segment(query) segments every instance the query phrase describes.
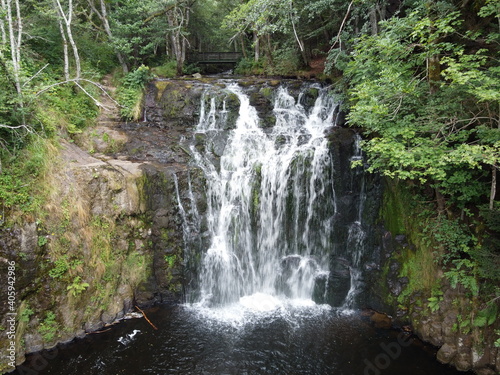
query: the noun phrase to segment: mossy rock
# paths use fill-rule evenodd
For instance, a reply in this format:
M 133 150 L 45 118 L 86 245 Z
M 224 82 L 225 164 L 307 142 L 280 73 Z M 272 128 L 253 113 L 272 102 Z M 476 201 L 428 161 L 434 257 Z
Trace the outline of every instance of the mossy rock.
M 316 101 L 319 96 L 319 89 L 315 88 L 309 88 L 303 95 L 302 97 L 301 104 L 305 106 L 307 108 L 313 107 Z

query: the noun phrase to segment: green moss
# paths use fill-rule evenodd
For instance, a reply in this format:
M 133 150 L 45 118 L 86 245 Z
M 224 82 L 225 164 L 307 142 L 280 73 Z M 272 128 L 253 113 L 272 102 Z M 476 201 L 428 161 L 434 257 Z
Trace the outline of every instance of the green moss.
M 436 262 L 434 241 L 422 235 L 423 228 L 422 215 L 426 208 L 418 203 L 408 187 L 393 181 L 385 181 L 384 197 L 381 209 L 381 217 L 386 228 L 391 232 L 393 236 L 405 234 L 411 246 L 399 248 L 384 265 L 385 273 L 381 279 L 386 280 L 389 272 L 388 265 L 394 260 L 401 266 L 399 276 L 408 278 L 408 283 L 397 298 L 399 304 L 409 307 L 410 299 L 420 293 L 416 300 L 418 304 L 428 306 L 427 298 L 431 296 L 433 289 L 439 288 L 439 266 Z
M 261 95 L 265 97 L 266 99 L 270 99 L 271 98 L 273 93 L 273 89 L 268 87 L 264 87 L 260 89 L 260 91 Z
M 164 259 L 167 264 L 167 266 L 171 269 L 174 267 L 177 261 L 177 255 L 173 254 L 171 255 L 165 255 Z
M 167 243 L 169 242 L 171 235 L 171 233 L 169 229 L 165 228 L 161 228 L 160 231 L 160 236 L 161 240 L 165 241 Z
M 386 182 L 385 186 L 383 202 L 381 206 L 381 217 L 387 229 L 394 235 L 404 234 L 406 233 L 405 226 L 405 219 L 408 207 L 405 208 L 404 202 L 409 198 L 398 184 L 390 183 Z

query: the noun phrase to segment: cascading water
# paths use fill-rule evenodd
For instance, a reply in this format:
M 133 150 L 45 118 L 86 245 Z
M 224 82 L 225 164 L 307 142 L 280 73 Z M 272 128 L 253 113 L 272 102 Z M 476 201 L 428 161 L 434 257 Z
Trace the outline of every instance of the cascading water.
M 362 265 L 361 262 L 363 254 L 365 250 L 365 245 L 366 233 L 364 229 L 362 221 L 363 211 L 363 206 L 366 199 L 364 174 L 361 167 L 354 168 L 353 178 L 359 179 L 361 188 L 360 191 L 356 220 L 349 225 L 347 242 L 347 246 L 350 250 L 349 254 L 351 259 L 350 274 L 350 288 L 344 302 L 343 307 L 346 308 L 352 308 L 355 304 L 355 299 L 361 289 L 363 282 L 361 269 Z M 353 162 L 362 160 L 363 157 L 360 145 L 361 137 L 357 134 L 355 138 L 353 156 L 349 159 Z
M 336 108 L 334 100 L 321 90 L 314 106 L 309 100 L 316 95 L 292 97 L 287 89 L 279 88 L 274 93 L 273 127 L 266 127 L 262 109 L 257 112 L 242 89 L 233 84 L 223 90 L 210 88 L 202 100 L 200 119 L 191 152 L 204 174 L 203 178 L 198 168 L 178 168 L 172 171 L 176 200 L 169 201 L 182 223 L 182 233 L 186 245 L 185 272 L 188 304 L 164 306 L 148 311 L 148 316 L 158 329 L 154 335 L 145 319 L 128 320 L 98 335 L 89 335 L 62 348 L 32 356 L 36 371 L 20 367 L 17 375 L 36 372 L 42 374 L 208 374 L 260 375 L 374 374 L 380 372 L 389 375 L 458 375 L 455 371 L 436 362 L 420 344 L 398 347 L 398 355 L 389 357 L 386 348 L 393 348 L 401 339 L 400 333 L 374 329 L 357 314 L 344 314 L 345 309 L 357 307 L 366 267 L 373 258 L 368 255 L 371 217 L 378 210 L 373 201 L 377 185 L 358 168 L 350 168 L 351 161 L 361 159 L 359 137 L 353 138 L 353 132 L 339 127 L 333 128 Z M 239 103 L 239 118 L 234 117 L 235 103 Z M 330 309 L 325 301 L 344 309 Z M 206 197 L 199 187 L 205 180 Z
M 200 306 L 220 306 L 238 302 L 251 305 L 258 309 L 274 308 L 282 301 L 311 301 L 319 280 L 325 285 L 328 276 L 337 208 L 332 158 L 325 133 L 333 126 L 338 104 L 326 91 L 317 87 L 319 94 L 312 108 L 306 109 L 301 103 L 301 95 L 296 101 L 283 86 L 275 90 L 273 111 L 276 121 L 272 129 L 263 129 L 256 109 L 250 105 L 249 98 L 237 84 L 230 84 L 226 89 L 240 100 L 239 114 L 235 128 L 229 132 L 219 164 L 213 162 L 212 149 L 222 133 L 227 133 L 225 101 L 217 103 L 208 90 L 203 99 L 197 131 L 206 137 L 205 152 L 199 152 L 195 147 L 191 148 L 197 163 L 205 172 L 207 180 L 207 220 L 211 243 L 202 260 L 200 280 Z

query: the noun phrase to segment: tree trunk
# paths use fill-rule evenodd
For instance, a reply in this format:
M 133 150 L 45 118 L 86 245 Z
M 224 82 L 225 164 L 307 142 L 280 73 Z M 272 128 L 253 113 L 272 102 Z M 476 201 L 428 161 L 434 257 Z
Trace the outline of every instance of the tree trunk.
M 180 35 L 182 38 L 182 69 L 184 64 L 186 60 L 186 53 L 188 45 L 188 41 L 186 37 L 180 33 L 181 29 L 179 31 Z M 186 29 L 189 23 L 189 9 L 185 7 L 185 14 L 183 18 L 183 22 Z M 181 25 L 180 24 L 181 28 L 183 27 L 182 23 Z
M 183 67 L 185 59 L 186 44 L 187 42 L 184 38 L 182 34 L 182 29 L 188 20 L 188 8 L 185 9 L 186 13 L 185 15 L 182 9 L 179 9 L 177 6 L 167 12 L 167 18 L 169 26 L 172 30 L 170 36 L 172 44 L 172 50 L 176 60 L 177 70 L 177 75 L 183 75 Z
M 23 26 L 20 10 L 20 7 L 19 0 L 15 1 L 16 6 L 17 26 L 17 38 L 16 55 L 16 59 L 18 63 L 19 65 L 21 60 L 21 46 L 22 42 Z M 19 66 L 19 71 L 20 69 L 20 65 Z
M 20 53 L 22 38 L 22 21 L 20 11 L 19 1 L 15 0 L 18 32 L 17 38 L 14 29 L 14 22 L 12 14 L 12 0 L 6 0 L 6 6 L 9 38 L 11 49 L 11 58 L 13 69 L 13 77 L 15 86 L 19 101 L 19 106 L 21 110 L 21 121 L 24 126 L 26 122 L 24 111 L 24 104 L 22 88 L 20 78 Z
M 370 9 L 369 14 L 371 29 L 371 34 L 373 35 L 377 35 L 378 33 L 378 27 L 377 14 L 375 6 Z
M 178 29 L 177 28 L 172 31 L 171 36 L 171 40 L 173 53 L 175 57 L 176 61 L 177 74 L 182 76 L 182 57 L 181 46 Z M 173 16 L 169 15 L 169 23 L 171 27 L 175 27 L 175 23 L 173 19 Z
M 73 38 L 71 26 L 73 13 L 73 0 L 68 0 L 68 14 L 65 13 L 62 7 L 60 0 L 55 0 L 55 2 L 59 16 L 62 18 L 66 27 L 66 34 L 73 51 L 73 55 L 75 60 L 75 67 L 76 69 L 75 78 L 79 80 L 81 73 L 81 66 L 80 59 L 77 46 Z
M 432 94 L 438 91 L 439 87 L 440 75 L 441 71 L 440 60 L 439 55 L 432 55 L 427 59 L 428 77 L 430 93 Z
M 490 196 L 489 209 L 492 210 L 494 209 L 494 203 L 496 195 L 497 175 L 497 168 L 494 164 L 492 167 L 492 176 L 491 189 Z
M 11 59 L 13 67 L 13 71 L 15 84 L 17 93 L 21 96 L 20 73 L 20 62 L 18 59 L 18 55 L 17 51 L 19 50 L 20 46 L 18 47 L 19 38 L 16 38 L 14 27 L 14 21 L 12 15 L 12 0 L 7 0 L 6 2 L 8 27 L 8 31 L 10 43 L 11 51 Z
M 274 66 L 272 52 L 272 47 L 270 34 L 266 34 L 267 48 L 265 49 L 268 60 L 271 66 Z
M 67 39 L 65 33 L 63 24 L 61 19 L 59 16 L 58 21 L 61 36 L 63 41 L 63 45 L 64 65 L 64 71 L 65 79 L 67 82 L 70 78 L 69 65 L 69 61 L 68 46 Z
M 101 12 L 96 12 L 101 19 L 102 22 L 106 33 L 108 36 L 111 43 L 113 39 L 113 35 L 109 24 L 106 5 L 104 1 L 105 0 L 100 0 L 101 10 Z M 124 73 L 128 73 L 129 72 L 129 68 L 123 56 L 119 51 L 115 49 L 115 53 L 121 66 Z
M 255 31 L 254 31 L 253 35 L 254 47 L 254 58 L 256 62 L 260 59 L 260 40 Z
M 241 45 L 242 53 L 245 59 L 247 58 L 246 48 L 245 47 L 245 43 L 244 39 L 243 34 L 240 34 L 240 41 Z
M 0 21 L 0 28 L 2 45 L 5 46 L 7 43 L 7 35 L 5 26 L 5 22 L 3 18 L 1 18 Z M 5 0 L 1 0 L 0 3 L 1 8 L 4 14 L 5 12 L 6 14 L 7 9 Z M 2 56 L 2 50 L 0 47 L 0 56 Z
M 436 199 L 438 211 L 439 216 L 440 215 L 444 213 L 446 209 L 446 202 L 444 196 L 443 196 L 438 188 L 435 188 Z

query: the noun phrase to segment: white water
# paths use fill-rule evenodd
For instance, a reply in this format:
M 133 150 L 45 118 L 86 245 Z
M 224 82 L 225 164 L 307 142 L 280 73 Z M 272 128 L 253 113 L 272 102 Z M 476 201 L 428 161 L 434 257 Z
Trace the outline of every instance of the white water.
M 207 179 L 207 222 L 211 245 L 202 257 L 199 283 L 201 291 L 198 301 L 191 306 L 208 317 L 234 322 L 249 319 L 248 314 L 264 316 L 296 309 L 325 309 L 326 305 L 318 306 L 312 301 L 318 277 L 324 279 L 328 288 L 329 263 L 332 247 L 337 206 L 333 177 L 333 162 L 324 133 L 334 125 L 334 116 L 338 104 L 322 89 L 313 107 L 307 110 L 282 87 L 274 92 L 274 112 L 276 122 L 272 129 L 262 129 L 257 110 L 250 105 L 248 96 L 234 83 L 226 89 L 239 98 L 240 106 L 236 127 L 227 133 L 227 114 L 225 101 L 217 100 L 207 91 L 203 100 L 197 132 L 204 134 L 206 144 L 204 153 L 191 146 L 196 162 L 203 170 Z M 359 278 L 359 261 L 364 233 L 361 226 L 362 203 L 360 203 L 358 219 L 349 230 L 348 246 L 354 248 L 351 273 L 351 289 L 343 306 L 352 307 Z M 218 165 L 211 151 L 224 133 L 228 139 Z M 357 147 L 352 158 L 358 158 L 362 155 Z
M 355 299 L 361 289 L 363 282 L 361 268 L 361 258 L 365 249 L 364 248 L 364 242 L 366 238 L 366 233 L 362 224 L 364 203 L 366 199 L 364 175 L 361 167 L 358 167 L 354 170 L 353 177 L 361 180 L 361 186 L 357 214 L 357 218 L 349 227 L 347 242 L 347 246 L 350 250 L 351 261 L 350 274 L 350 288 L 344 302 L 343 307 L 345 309 L 350 309 L 354 307 L 355 303 Z M 360 135 L 356 135 L 353 155 L 350 161 L 355 161 L 362 160 L 362 151 L 360 145 L 361 139 Z

